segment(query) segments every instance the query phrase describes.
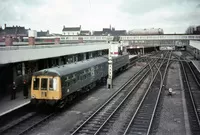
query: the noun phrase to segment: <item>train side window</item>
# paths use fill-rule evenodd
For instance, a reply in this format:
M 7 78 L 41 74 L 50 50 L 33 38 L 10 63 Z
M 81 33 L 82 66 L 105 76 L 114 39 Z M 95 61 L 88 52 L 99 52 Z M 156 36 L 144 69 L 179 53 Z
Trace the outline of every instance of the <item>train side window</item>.
M 68 81 L 66 84 L 66 85 L 68 88 L 70 84 L 69 83 Z
M 74 79 L 73 81 L 74 85 L 76 83 L 76 79 Z
M 41 90 L 47 90 L 47 81 L 49 81 L 45 78 L 42 78 L 41 81 Z
M 33 89 L 35 90 L 39 90 L 39 78 L 34 78 L 33 83 L 34 84 Z

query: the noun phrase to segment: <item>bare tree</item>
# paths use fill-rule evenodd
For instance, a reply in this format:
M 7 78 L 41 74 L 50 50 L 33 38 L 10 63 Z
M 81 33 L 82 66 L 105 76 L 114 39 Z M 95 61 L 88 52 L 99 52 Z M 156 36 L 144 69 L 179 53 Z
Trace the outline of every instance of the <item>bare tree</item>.
M 194 26 L 189 26 L 186 30 L 185 34 L 193 34 L 195 30 L 196 27 Z

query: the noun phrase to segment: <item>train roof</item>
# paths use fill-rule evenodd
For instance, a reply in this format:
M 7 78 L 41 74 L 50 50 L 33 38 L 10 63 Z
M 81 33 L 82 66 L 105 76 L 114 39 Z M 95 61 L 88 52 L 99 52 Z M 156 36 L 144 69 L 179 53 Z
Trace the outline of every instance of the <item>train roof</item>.
M 94 66 L 108 61 L 107 57 L 98 57 L 90 59 L 82 61 L 81 61 L 74 63 L 63 65 L 51 68 L 45 69 L 38 71 L 33 74 L 34 76 L 45 75 L 59 76 L 63 76 L 69 74 L 80 71 L 81 70 L 88 68 L 92 66 Z

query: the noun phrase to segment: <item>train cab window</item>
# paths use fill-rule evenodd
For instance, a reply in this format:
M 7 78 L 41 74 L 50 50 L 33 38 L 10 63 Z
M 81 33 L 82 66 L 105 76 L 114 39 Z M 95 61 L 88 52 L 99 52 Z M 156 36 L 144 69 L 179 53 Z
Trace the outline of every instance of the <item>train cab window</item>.
M 41 90 L 47 90 L 47 83 L 48 79 L 44 78 L 42 78 L 41 81 Z
M 49 90 L 56 90 L 57 84 L 56 78 L 50 78 L 49 81 Z
M 39 90 L 39 78 L 34 78 L 33 83 L 34 84 L 33 89 L 35 90 Z

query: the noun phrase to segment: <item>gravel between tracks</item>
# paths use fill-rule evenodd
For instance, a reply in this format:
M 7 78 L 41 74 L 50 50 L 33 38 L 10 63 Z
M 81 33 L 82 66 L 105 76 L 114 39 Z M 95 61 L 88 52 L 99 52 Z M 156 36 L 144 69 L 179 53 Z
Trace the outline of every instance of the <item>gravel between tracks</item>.
M 140 68 L 141 70 L 141 66 L 135 66 L 128 70 L 129 71 L 123 73 L 114 79 L 113 84 L 114 85 L 112 90 L 108 90 L 105 85 L 101 88 L 100 88 L 92 93 L 89 93 L 87 97 L 80 101 L 70 108 L 58 116 L 45 123 L 30 133 L 32 135 L 62 135 L 64 134 L 69 135 L 71 130 L 87 116 L 95 110 L 110 97 L 113 93 L 117 91 L 118 88 L 130 78 L 131 78 L 134 73 L 136 73 Z
M 123 126 L 124 124 L 125 126 L 125 122 L 130 121 L 130 116 L 132 116 L 131 113 L 132 115 L 135 111 L 138 103 L 148 86 L 150 81 L 151 81 L 150 78 L 151 73 L 148 77 L 146 77 L 142 84 L 135 93 L 131 100 L 129 102 L 126 106 L 124 110 L 121 112 L 119 117 L 117 121 L 116 120 L 112 127 L 108 132 L 107 134 L 110 135 L 119 135 L 123 133 L 120 132 Z M 127 123 L 126 124 L 127 126 Z
M 184 111 L 188 111 L 185 108 L 186 105 L 185 105 L 183 93 L 184 93 L 182 85 L 182 82 L 180 68 L 180 64 L 176 62 L 171 65 L 167 74 L 167 81 L 165 89 L 165 93 L 163 101 L 163 104 L 161 112 L 159 125 L 158 128 L 157 135 L 185 135 L 188 130 L 187 125 L 187 118 Z M 171 88 L 172 88 L 174 93 L 172 97 L 170 96 L 168 96 L 168 89 Z

